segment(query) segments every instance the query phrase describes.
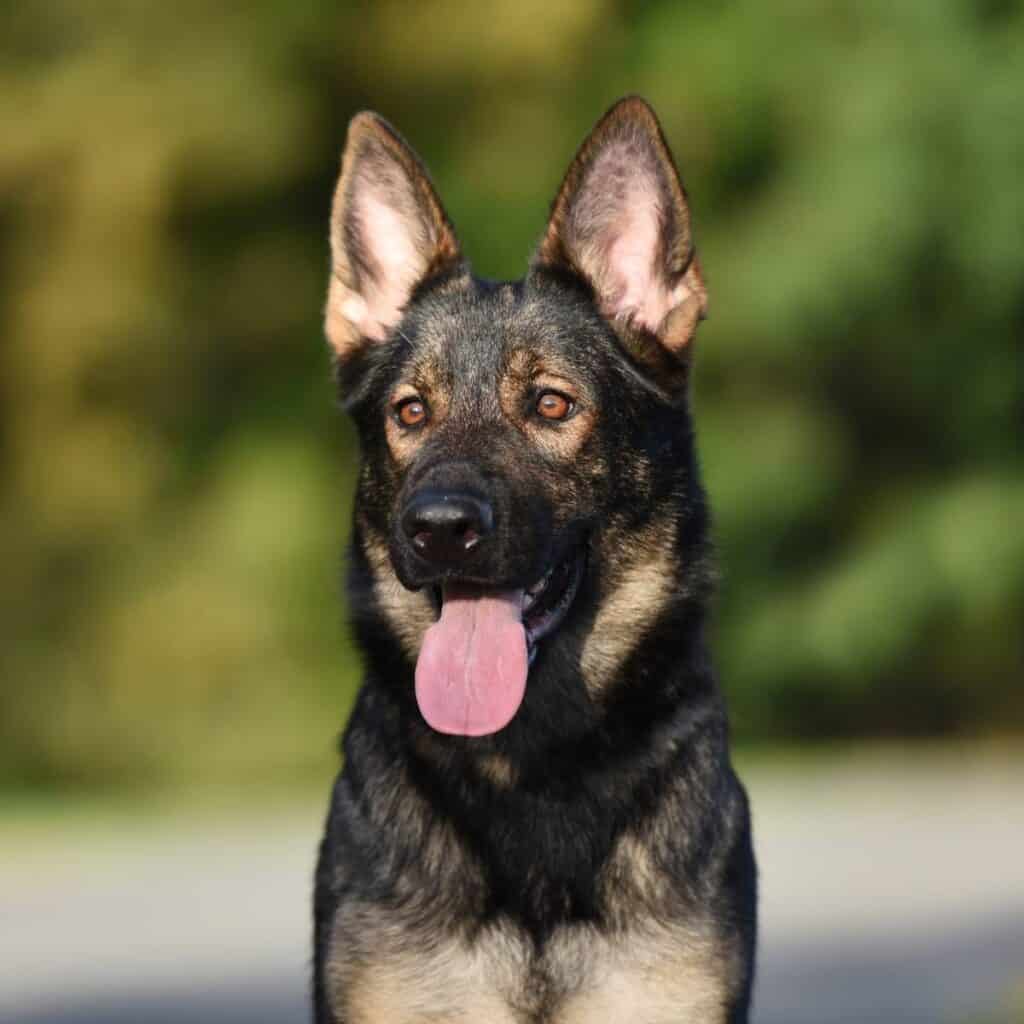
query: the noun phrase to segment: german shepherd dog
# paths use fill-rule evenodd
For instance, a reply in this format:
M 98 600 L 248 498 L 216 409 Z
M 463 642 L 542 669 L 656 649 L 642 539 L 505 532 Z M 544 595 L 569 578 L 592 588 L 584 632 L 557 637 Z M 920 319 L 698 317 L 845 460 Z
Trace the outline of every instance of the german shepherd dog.
M 746 795 L 730 764 L 727 719 L 703 634 L 714 573 L 687 396 L 695 331 L 706 310 L 706 290 L 694 246 L 687 197 L 655 115 L 643 100 L 626 97 L 600 120 L 568 168 L 528 275 L 511 284 L 472 277 L 448 218 L 421 163 L 397 132 L 372 112 L 356 115 L 350 126 L 331 218 L 332 269 L 325 320 L 343 402 L 357 423 L 361 449 L 350 573 L 351 607 L 367 673 L 343 739 L 344 767 L 333 789 L 315 886 L 314 1018 L 317 1024 L 529 1024 L 747 1022 L 754 965 L 756 876 Z

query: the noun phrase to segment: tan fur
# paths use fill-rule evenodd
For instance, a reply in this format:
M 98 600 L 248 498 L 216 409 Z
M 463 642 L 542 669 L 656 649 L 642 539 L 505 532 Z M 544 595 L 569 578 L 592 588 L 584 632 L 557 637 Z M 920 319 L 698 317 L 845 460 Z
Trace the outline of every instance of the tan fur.
M 540 353 L 530 348 L 514 348 L 505 357 L 502 375 L 498 384 L 499 401 L 503 412 L 507 418 L 520 418 L 518 403 L 523 393 L 530 385 L 535 375 L 543 369 Z
M 507 358 L 503 374 L 498 387 L 500 404 L 504 416 L 520 430 L 528 434 L 537 447 L 555 461 L 568 462 L 576 456 L 590 434 L 596 421 L 597 412 L 591 397 L 581 393 L 572 373 L 567 369 L 549 365 L 534 351 L 516 348 Z M 523 400 L 526 393 L 547 388 L 566 394 L 579 405 L 576 414 L 563 422 L 540 422 L 534 417 L 523 415 Z
M 569 419 L 553 424 L 530 420 L 528 426 L 536 445 L 554 459 L 566 463 L 574 459 L 583 447 L 593 428 L 596 417 L 596 410 L 584 403 Z M 537 389 L 550 388 L 568 394 L 575 399 L 575 388 L 567 381 L 547 375 L 540 375 L 535 382 Z
M 515 781 L 516 775 L 511 761 L 503 755 L 495 753 L 488 753 L 478 758 L 478 767 L 480 774 L 486 778 L 499 789 L 506 789 L 511 788 Z
M 443 1021 L 447 1024 L 489 1022 L 496 1024 L 518 1024 L 518 1020 L 487 977 L 481 960 L 452 945 L 424 956 L 413 955 L 375 961 L 369 964 L 353 978 L 345 1006 L 345 1021 L 354 1024 L 407 1024 Z
M 452 832 L 430 828 L 422 834 L 423 871 L 405 875 L 394 905 L 350 903 L 341 908 L 333 924 L 326 981 L 334 1005 L 342 1009 L 346 1024 L 577 1024 L 636 1021 L 646 1024 L 724 1024 L 727 1003 L 743 971 L 739 951 L 726 939 L 719 939 L 701 916 L 686 915 L 685 924 L 665 922 L 649 909 L 651 900 L 667 901 L 669 879 L 660 872 L 644 839 L 630 834 L 620 838 L 604 872 L 603 898 L 612 928 L 600 930 L 586 923 L 561 926 L 539 950 L 519 927 L 500 921 L 468 932 L 464 917 L 430 881 L 435 872 L 458 872 L 470 890 L 482 884 L 473 859 Z M 404 808 L 384 806 L 382 813 L 399 814 L 413 837 L 425 821 L 410 803 L 410 791 L 396 779 Z
M 389 399 L 389 404 L 393 410 L 402 400 L 417 397 L 426 403 L 428 410 L 428 421 L 418 429 L 407 429 L 398 423 L 390 411 L 385 414 L 385 434 L 390 453 L 397 465 L 404 467 L 410 463 L 419 449 L 435 429 L 443 423 L 448 413 L 451 396 L 449 383 L 444 380 L 438 371 L 436 359 L 422 358 L 411 367 L 410 379 L 397 387 Z
M 445 930 L 441 924 L 402 926 L 400 916 L 383 914 L 376 906 L 349 907 L 337 918 L 332 939 L 332 955 L 327 976 L 335 1004 L 343 1007 L 345 1024 L 423 1024 L 427 1022 L 520 1024 L 522 1018 L 511 1010 L 527 970 L 528 950 L 521 936 L 507 928 L 493 925 L 476 934 L 472 941 Z
M 730 981 L 735 969 L 734 956 L 696 926 L 645 925 L 609 936 L 586 924 L 558 928 L 541 952 L 536 952 L 526 934 L 507 924 L 490 925 L 470 938 L 420 926 L 403 929 L 373 907 L 350 908 L 337 922 L 332 947 L 348 942 L 349 955 L 331 957 L 327 982 L 344 1010 L 346 1024 L 534 1024 L 587 1024 L 637 1021 L 643 1024 L 724 1024 Z
M 620 545 L 613 536 L 606 536 L 607 548 L 623 552 L 628 561 L 621 565 L 610 564 L 608 589 L 582 650 L 581 669 L 589 691 L 596 698 L 603 693 L 623 662 L 642 639 L 647 625 L 655 620 L 674 591 L 676 524 L 671 518 L 661 517 L 642 530 L 634 532 Z
M 619 837 L 603 873 L 603 895 L 611 911 L 611 919 L 619 921 L 625 916 L 636 913 L 639 907 L 656 907 L 663 895 L 665 879 L 657 870 L 649 847 L 631 832 L 625 832 Z
M 475 859 L 449 827 L 431 821 L 425 804 L 402 775 L 376 794 L 373 812 L 399 824 L 421 854 L 399 874 L 400 883 L 390 904 L 349 902 L 341 907 L 333 923 L 326 973 L 327 991 L 346 1024 L 588 1024 L 636 1020 L 645 1024 L 725 1024 L 727 1003 L 743 975 L 740 952 L 730 939 L 719 938 L 700 914 L 660 914 L 673 901 L 672 884 L 656 863 L 650 844 L 672 841 L 662 830 L 644 837 L 630 832 L 620 837 L 603 872 L 601 893 L 608 929 L 578 923 L 557 928 L 539 950 L 524 930 L 502 919 L 475 930 L 466 926 L 478 913 L 453 904 L 453 892 L 467 893 L 471 902 L 484 897 L 487 887 Z
M 380 607 L 400 641 L 405 652 L 413 659 L 418 657 L 425 632 L 434 622 L 436 618 L 434 610 L 425 591 L 412 592 L 403 587 L 395 574 L 388 552 L 387 542 L 370 527 L 363 523 L 364 549 L 374 577 L 374 593 Z
M 585 983 L 564 1002 L 552 1019 L 554 1024 L 594 1024 L 598 1022 L 636 1022 L 644 1024 L 726 1024 L 729 966 L 711 941 L 692 930 L 678 927 L 650 927 L 617 937 L 617 941 L 591 939 L 580 953 L 590 961 Z

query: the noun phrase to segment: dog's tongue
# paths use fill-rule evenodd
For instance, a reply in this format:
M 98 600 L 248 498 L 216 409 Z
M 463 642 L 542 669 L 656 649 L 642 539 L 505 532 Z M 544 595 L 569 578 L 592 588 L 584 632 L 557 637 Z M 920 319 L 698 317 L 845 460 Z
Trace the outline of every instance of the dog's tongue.
M 465 585 L 445 587 L 440 619 L 427 630 L 416 665 L 415 692 L 421 713 L 430 726 L 439 732 L 480 737 L 501 730 L 514 716 L 524 697 L 528 667 L 526 635 L 521 616 L 523 594 L 521 590 L 499 591 Z

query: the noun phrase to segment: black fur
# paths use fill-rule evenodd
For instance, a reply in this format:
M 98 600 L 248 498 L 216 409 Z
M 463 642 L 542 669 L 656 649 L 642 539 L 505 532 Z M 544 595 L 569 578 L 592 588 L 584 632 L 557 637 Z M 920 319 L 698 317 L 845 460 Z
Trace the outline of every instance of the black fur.
M 746 797 L 730 766 L 726 716 L 704 637 L 713 577 L 705 494 L 701 488 L 686 388 L 678 385 L 690 357 L 672 358 L 673 372 L 659 376 L 657 361 L 636 359 L 637 344 L 658 345 L 656 332 L 609 318 L 594 282 L 563 260 L 547 262 L 542 255 L 524 280 L 507 286 L 470 278 L 459 258 L 419 282 L 392 331 L 374 345 L 363 341 L 338 360 L 342 396 L 359 429 L 362 451 L 349 583 L 355 631 L 365 662 L 365 680 L 343 740 L 344 766 L 333 792 L 315 880 L 314 1018 L 318 1024 L 356 1024 L 374 1019 L 373 1011 L 345 1011 L 345 994 L 373 958 L 417 957 L 412 937 L 404 948 L 361 945 L 366 921 L 414 937 L 455 936 L 463 949 L 494 927 L 530 951 L 506 1000 L 516 1020 L 556 1023 L 573 990 L 573 965 L 551 962 L 560 930 L 586 924 L 610 942 L 628 944 L 649 923 L 672 929 L 699 919 L 724 977 L 718 1021 L 746 1022 L 753 974 L 757 886 Z M 382 572 L 422 591 L 453 573 L 425 571 L 395 528 L 401 509 L 425 479 L 462 482 L 467 472 L 495 507 L 496 538 L 461 577 L 504 587 L 529 585 L 553 562 L 578 546 L 585 549 L 585 571 L 577 597 L 556 633 L 540 641 L 523 704 L 508 726 L 491 736 L 472 738 L 436 734 L 422 719 L 413 696 L 414 655 L 380 596 Z M 511 420 L 498 395 L 510 392 L 512 353 L 527 354 L 571 378 L 589 427 L 582 441 L 564 425 L 532 423 L 529 386 L 514 401 L 523 418 Z M 586 651 L 597 620 L 628 576 L 671 573 L 668 586 L 651 579 L 649 607 L 641 584 L 636 630 L 612 673 L 588 673 Z M 399 459 L 389 439 L 388 422 L 395 388 L 419 373 L 444 400 L 446 413 Z M 624 836 L 634 837 L 656 881 L 642 884 L 613 856 Z M 651 546 L 658 536 L 671 541 L 654 561 Z M 386 545 L 391 569 L 380 567 L 381 546 Z

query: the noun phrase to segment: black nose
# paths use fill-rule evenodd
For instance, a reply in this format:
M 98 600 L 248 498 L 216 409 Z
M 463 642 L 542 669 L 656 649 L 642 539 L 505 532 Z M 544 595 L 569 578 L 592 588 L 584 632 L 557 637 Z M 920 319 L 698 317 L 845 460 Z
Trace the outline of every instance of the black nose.
M 420 493 L 411 500 L 403 513 L 401 524 L 414 549 L 421 558 L 439 567 L 455 567 L 461 564 L 493 530 L 493 512 L 489 503 L 470 494 L 428 490 Z

